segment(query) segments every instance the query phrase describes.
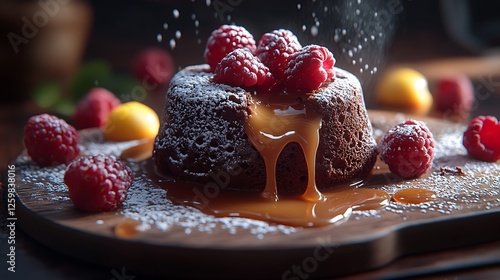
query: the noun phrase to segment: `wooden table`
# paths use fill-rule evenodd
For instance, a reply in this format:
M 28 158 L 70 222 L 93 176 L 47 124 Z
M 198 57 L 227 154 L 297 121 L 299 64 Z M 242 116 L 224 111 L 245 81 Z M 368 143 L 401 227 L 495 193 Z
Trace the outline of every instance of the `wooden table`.
M 475 278 L 487 278 L 496 279 L 500 277 L 500 240 L 498 241 L 431 253 L 403 257 L 388 265 L 379 269 L 346 276 L 346 279 L 366 279 L 419 277 L 425 279 L 470 277 Z M 132 272 L 127 272 L 126 267 L 101 267 L 68 257 L 37 242 L 17 228 L 16 233 L 16 267 L 17 271 L 15 274 L 7 273 L 5 265 L 0 274 L 9 276 L 1 279 L 28 279 L 32 278 L 43 279 L 119 279 L 123 279 L 127 276 L 136 276 L 136 279 L 152 279 L 148 276 L 137 275 Z M 5 176 L 7 164 L 15 158 L 23 148 L 22 143 L 23 126 L 29 116 L 39 112 L 28 106 L 20 111 L 16 105 L 5 106 L 0 110 L 2 115 L 0 126 L 2 135 L 0 139 L 2 151 L 2 175 Z M 2 191 L 2 205 L 0 213 L 2 224 L 2 244 L 0 256 L 2 263 L 6 263 L 6 240 L 8 232 L 6 228 L 5 191 Z

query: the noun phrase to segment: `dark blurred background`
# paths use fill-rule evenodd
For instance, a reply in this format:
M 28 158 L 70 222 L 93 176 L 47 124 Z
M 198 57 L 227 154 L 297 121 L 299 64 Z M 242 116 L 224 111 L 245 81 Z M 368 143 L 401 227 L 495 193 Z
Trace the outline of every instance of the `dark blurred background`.
M 143 48 L 154 46 L 163 48 L 171 53 L 178 67 L 203 62 L 203 51 L 206 40 L 212 30 L 224 23 L 234 23 L 245 26 L 258 39 L 263 33 L 279 28 L 288 28 L 296 34 L 304 45 L 311 43 L 321 44 L 330 47 L 337 59 L 337 65 L 350 70 L 358 76 L 367 85 L 376 73 L 360 73 L 359 69 L 368 64 L 368 70 L 382 70 L 386 65 L 394 63 L 416 63 L 425 60 L 463 56 L 481 56 L 495 52 L 500 45 L 500 18 L 498 1 L 469 1 L 465 0 L 421 1 L 399 0 L 375 1 L 247 1 L 243 0 L 187 1 L 131 0 L 113 1 L 85 0 L 46 0 L 45 3 L 55 3 L 57 7 L 48 5 L 46 10 L 36 1 L 3 0 L 0 6 L 0 66 L 1 102 L 19 103 L 29 100 L 34 87 L 44 82 L 53 81 L 67 85 L 85 61 L 99 59 L 108 62 L 114 73 L 129 74 L 131 61 Z M 346 58 L 350 48 L 356 48 L 360 43 L 364 49 L 353 51 L 353 60 L 363 57 L 365 61 L 355 65 Z M 37 30 L 31 38 L 22 35 L 28 20 Z M 52 11 L 47 20 L 41 15 L 42 11 Z M 169 42 L 174 38 L 176 42 L 175 48 L 171 48 Z M 176 39 L 175 31 L 180 31 L 181 37 Z M 371 40 L 369 35 L 375 35 L 377 40 Z M 174 14 L 174 10 L 180 11 L 177 18 Z

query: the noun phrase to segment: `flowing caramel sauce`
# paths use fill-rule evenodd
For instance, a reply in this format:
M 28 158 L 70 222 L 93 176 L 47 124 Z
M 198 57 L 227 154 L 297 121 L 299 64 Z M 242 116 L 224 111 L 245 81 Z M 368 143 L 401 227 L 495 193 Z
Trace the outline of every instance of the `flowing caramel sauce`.
M 295 96 L 291 94 L 282 95 L 273 93 L 271 94 L 266 94 L 259 99 L 254 96 L 254 103 L 251 109 L 251 113 L 246 123 L 245 131 L 251 142 L 257 149 L 263 158 L 265 163 L 266 171 L 266 184 L 262 196 L 267 199 L 279 201 L 276 184 L 276 165 L 279 155 L 286 145 L 292 142 L 298 143 L 301 147 L 307 164 L 308 176 L 307 188 L 305 192 L 302 196 L 303 200 L 314 201 L 326 200 L 325 198 L 318 190 L 315 183 L 315 173 L 316 153 L 319 143 L 319 131 L 321 124 L 321 116 L 312 110 L 305 107 L 303 100 L 305 100 L 306 96 Z
M 387 192 L 374 188 L 387 183 L 385 178 L 381 173 L 354 183 L 335 187 L 330 191 L 322 193 L 318 191 L 315 182 L 315 173 L 316 153 L 319 142 L 319 130 L 321 126 L 321 116 L 304 105 L 306 96 L 291 95 L 268 94 L 258 98 L 254 97 L 250 115 L 245 126 L 245 131 L 252 143 L 264 159 L 266 168 L 266 184 L 263 193 L 250 193 L 222 190 L 226 186 L 219 186 L 212 181 L 204 185 L 183 181 L 178 181 L 171 177 L 158 174 L 151 159 L 142 166 L 149 177 L 159 186 L 167 190 L 167 196 L 173 203 L 192 206 L 208 214 L 220 217 L 244 217 L 293 226 L 305 227 L 324 226 L 346 219 L 354 210 L 371 210 L 378 209 L 389 203 L 391 197 Z M 298 143 L 302 147 L 308 170 L 308 184 L 304 194 L 297 196 L 278 195 L 276 184 L 276 163 L 281 152 L 287 144 L 292 142 Z M 406 203 L 420 203 L 430 201 L 435 197 L 426 190 L 412 189 L 408 191 L 403 190 L 394 195 L 393 200 Z M 120 157 L 138 161 L 143 160 L 146 155 L 151 155 L 152 143 L 146 142 L 138 146 L 126 149 Z M 127 231 L 122 235 L 127 237 Z
M 305 199 L 301 196 L 279 196 L 279 200 L 275 201 L 264 197 L 259 193 L 248 193 L 237 191 L 222 190 L 213 188 L 213 184 L 202 185 L 183 181 L 177 181 L 171 177 L 158 174 L 155 169 L 154 164 L 150 159 L 143 167 L 148 176 L 158 185 L 167 190 L 167 198 L 176 204 L 192 206 L 207 214 L 219 217 L 239 217 L 255 219 L 275 223 L 300 227 L 313 227 L 324 226 L 344 220 L 355 210 L 365 210 L 378 209 L 390 202 L 390 195 L 384 191 L 370 188 L 357 188 L 350 185 L 340 186 L 322 195 L 324 199 L 313 201 Z
M 392 200 L 398 202 L 408 204 L 417 204 L 431 201 L 435 200 L 436 196 L 435 192 L 430 190 L 419 188 L 406 188 L 408 189 L 404 189 L 397 192 L 393 195 Z

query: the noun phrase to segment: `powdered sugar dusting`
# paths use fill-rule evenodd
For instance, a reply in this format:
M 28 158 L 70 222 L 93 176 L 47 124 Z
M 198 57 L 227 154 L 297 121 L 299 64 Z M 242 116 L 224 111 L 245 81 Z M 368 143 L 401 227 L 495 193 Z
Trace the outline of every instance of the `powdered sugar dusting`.
M 155 144 L 156 157 L 163 157 L 162 161 L 168 164 L 168 168 L 182 177 L 191 178 L 195 177 L 205 181 L 211 178 L 203 171 L 221 165 L 224 171 L 249 161 L 238 152 L 236 147 L 245 146 L 250 150 L 250 143 L 245 137 L 244 122 L 249 102 L 249 93 L 241 88 L 210 82 L 214 74 L 208 72 L 208 65 L 201 65 L 186 68 L 174 76 L 175 83 L 171 83 L 171 88 L 167 91 L 166 104 L 164 112 L 165 116 Z M 235 115 L 231 120 L 219 118 L 221 114 Z M 215 173 L 219 170 L 211 170 Z
M 389 211 L 393 213 L 400 214 L 403 220 L 408 220 L 408 213 L 419 212 L 428 215 L 448 215 L 459 212 L 467 212 L 484 211 L 500 207 L 500 163 L 493 163 L 478 161 L 470 157 L 462 144 L 462 136 L 466 126 L 460 124 L 446 123 L 435 124 L 432 119 L 428 125 L 434 135 L 436 145 L 433 166 L 428 176 L 411 180 L 400 181 L 390 176 L 386 177 L 386 183 L 380 188 L 391 194 L 406 188 L 424 188 L 435 192 L 437 197 L 435 201 L 414 205 L 410 205 L 392 202 L 387 205 L 385 209 L 372 214 L 355 212 L 357 215 L 366 216 L 380 215 L 380 211 Z M 375 128 L 374 132 L 378 140 L 386 132 L 388 128 L 406 118 L 402 118 L 388 120 L 381 118 L 372 120 Z M 464 174 L 449 172 L 442 173 L 440 169 L 454 170 L 457 166 L 462 169 Z
M 463 125 L 432 123 L 427 124 L 435 136 L 436 144 L 434 164 L 430 173 L 421 178 L 402 181 L 383 173 L 386 181 L 373 187 L 381 188 L 391 194 L 406 188 L 424 188 L 436 192 L 436 201 L 413 205 L 391 202 L 380 210 L 362 211 L 355 211 L 348 221 L 335 225 L 333 229 L 348 229 L 374 220 L 385 221 L 391 217 L 398 217 L 401 222 L 409 222 L 436 218 L 440 219 L 453 215 L 488 211 L 500 209 L 500 163 L 492 163 L 477 161 L 470 158 L 461 144 L 461 135 L 465 129 Z M 218 218 L 204 213 L 191 207 L 175 205 L 166 198 L 166 190 L 162 189 L 143 171 L 143 162 L 127 162 L 137 174 L 123 207 L 116 213 L 127 218 L 141 221 L 143 230 L 154 229 L 166 233 L 179 228 L 186 235 L 197 234 L 210 234 L 223 231 L 232 235 L 249 235 L 256 239 L 278 234 L 287 235 L 301 233 L 302 229 L 243 218 L 233 217 Z M 41 168 L 31 162 L 30 158 L 23 154 L 16 159 L 17 181 L 29 187 L 29 199 L 35 202 L 50 202 L 52 207 L 66 212 L 71 205 L 63 178 L 67 166 L 61 165 Z M 118 156 L 123 149 L 136 145 L 137 141 L 116 143 L 103 141 L 96 132 L 97 137 L 87 138 L 82 144 L 82 153 L 86 155 L 105 153 Z M 388 119 L 371 117 L 376 132 L 380 134 L 400 120 L 399 116 Z M 458 164 L 465 174 L 441 173 L 440 166 L 453 170 Z M 100 218 L 96 218 L 95 224 L 107 224 Z M 382 168 L 375 166 L 374 173 Z
M 282 225 L 276 225 L 261 221 L 235 217 L 219 218 L 206 214 L 192 207 L 176 205 L 166 198 L 166 190 L 159 187 L 143 172 L 142 163 L 134 162 L 128 162 L 129 167 L 137 173 L 125 201 L 119 213 L 125 217 L 141 221 L 143 229 L 155 228 L 163 232 L 167 232 L 173 228 L 184 228 L 185 234 L 190 234 L 195 231 L 209 234 L 221 229 L 231 234 L 246 232 L 261 240 L 267 234 L 275 233 L 286 234 L 292 234 L 299 229 Z M 22 155 L 17 158 L 15 165 L 19 166 L 18 171 L 19 182 L 31 186 L 35 189 L 31 196 L 31 200 L 49 200 L 55 203 L 69 202 L 68 189 L 63 180 L 67 165 L 60 165 L 42 168 L 33 163 L 28 156 Z M 137 144 L 141 141 L 115 142 L 108 142 L 103 140 L 100 134 L 95 134 L 89 141 L 85 141 L 81 146 L 83 155 L 108 154 L 118 157 L 122 151 Z M 63 203 L 59 208 L 63 210 L 69 204 Z M 103 224 L 102 220 L 96 220 L 96 224 Z
M 144 224 L 148 224 L 162 231 L 167 231 L 173 227 L 183 227 L 185 233 L 189 234 L 195 231 L 211 233 L 216 229 L 226 230 L 231 234 L 235 234 L 243 230 L 257 236 L 279 232 L 285 234 L 289 234 L 296 232 L 296 228 L 280 225 L 272 225 L 266 222 L 242 218 L 235 218 L 231 217 L 223 218 L 217 218 L 213 216 L 205 214 L 197 209 L 191 207 L 175 205 L 166 198 L 166 191 L 156 186 L 145 174 L 135 179 L 133 186 L 129 191 L 128 199 L 125 202 L 121 213 L 126 217 L 140 221 Z
M 45 190 L 50 193 L 49 199 L 55 201 L 66 201 L 70 199 L 67 195 L 68 190 L 67 186 L 63 182 L 63 178 L 66 165 L 60 165 L 41 168 L 34 164 L 30 164 L 31 162 L 30 158 L 23 155 L 17 158 L 16 164 L 22 165 L 23 167 L 19 169 L 19 173 L 20 177 L 19 182 L 33 186 L 36 189 Z M 30 195 L 35 200 L 43 200 L 39 192 L 35 191 Z

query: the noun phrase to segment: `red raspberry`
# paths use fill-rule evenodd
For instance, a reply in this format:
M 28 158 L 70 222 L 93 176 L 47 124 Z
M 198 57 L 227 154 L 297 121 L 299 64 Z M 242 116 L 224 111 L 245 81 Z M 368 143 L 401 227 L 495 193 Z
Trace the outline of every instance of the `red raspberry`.
M 482 161 L 494 162 L 500 159 L 500 123 L 494 116 L 479 116 L 471 121 L 463 136 L 463 145 L 471 156 Z
M 132 70 L 135 77 L 153 89 L 159 85 L 167 85 L 169 82 L 175 71 L 175 66 L 172 58 L 170 54 L 162 49 L 156 48 L 150 48 L 141 52 L 134 60 L 132 66 Z
M 403 178 L 412 178 L 420 176 L 430 169 L 434 156 L 434 151 L 435 143 L 432 134 L 424 122 L 413 120 L 408 120 L 397 125 L 388 131 L 382 139 L 379 148 L 381 160 L 388 165 L 391 172 Z
M 116 107 L 121 104 L 120 100 L 116 98 L 114 94 L 103 88 L 93 88 L 78 104 L 73 118 L 76 127 L 80 129 L 103 126 L 107 121 L 109 113 Z
M 470 112 L 474 102 L 474 91 L 472 83 L 467 76 L 456 76 L 440 79 L 438 82 L 437 89 L 434 95 L 435 106 L 440 112 L 462 114 L 465 116 Z
M 284 72 L 290 56 L 301 49 L 302 47 L 297 38 L 291 31 L 283 29 L 279 29 L 263 35 L 259 41 L 256 53 L 259 59 L 268 67 L 275 78 L 281 80 L 284 76 Z
M 78 145 L 79 139 L 75 128 L 56 116 L 46 114 L 42 114 L 31 117 L 26 124 L 24 131 L 24 143 L 28 154 L 34 162 L 42 166 L 46 166 L 60 164 L 67 164 L 77 157 L 80 151 Z
M 259 86 L 264 86 L 272 84 L 273 80 L 274 80 L 268 68 L 256 57 L 247 49 L 236 49 L 225 56 L 215 68 L 213 82 L 222 83 L 234 86 L 244 86 L 248 87 L 256 85 Z
M 113 210 L 119 207 L 126 198 L 127 192 L 132 183 L 133 177 L 132 171 L 121 161 L 112 156 L 107 156 L 100 154 L 80 158 L 69 165 L 64 175 L 64 183 L 68 186 L 69 196 L 77 208 L 87 212 L 96 212 Z
M 315 45 L 309 45 L 291 55 L 286 67 L 284 74 L 285 74 L 285 85 L 289 90 L 304 91 L 311 91 L 317 89 L 328 79 L 334 77 L 333 69 L 335 62 L 333 55 L 327 48 Z
M 223 25 L 216 30 L 213 31 L 207 42 L 204 55 L 206 61 L 210 66 L 213 71 L 216 66 L 227 54 L 236 49 L 241 48 L 247 48 L 252 53 L 254 53 L 256 48 L 255 41 L 252 35 L 243 27 L 232 25 Z

